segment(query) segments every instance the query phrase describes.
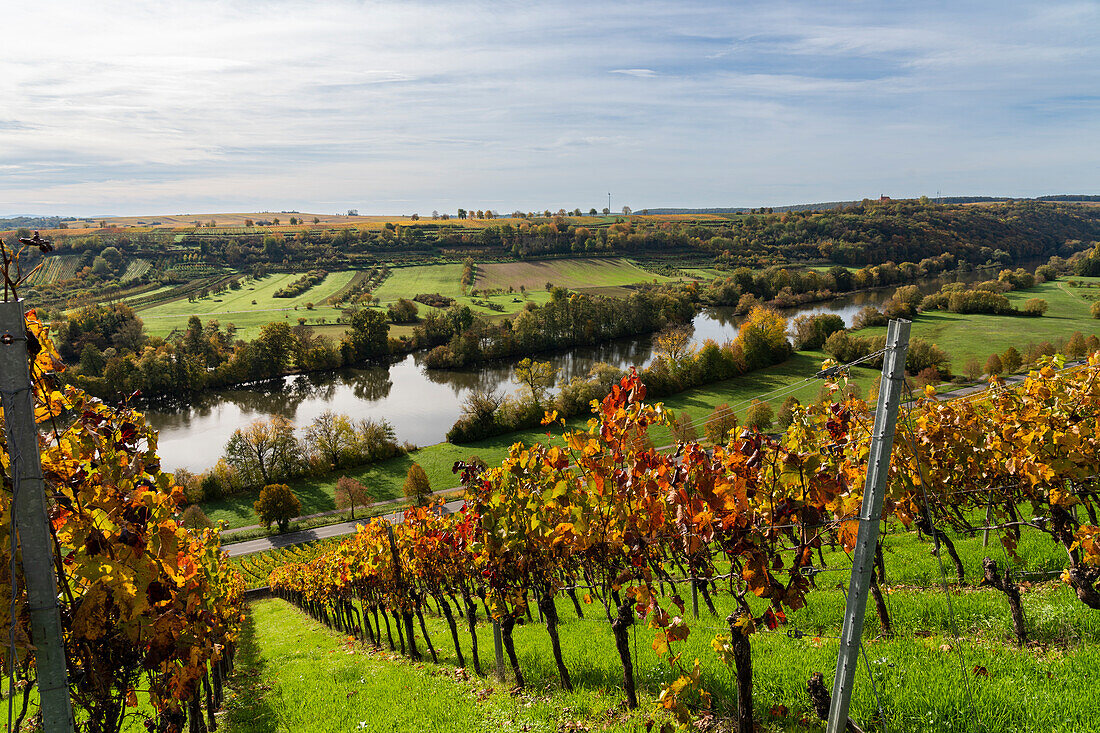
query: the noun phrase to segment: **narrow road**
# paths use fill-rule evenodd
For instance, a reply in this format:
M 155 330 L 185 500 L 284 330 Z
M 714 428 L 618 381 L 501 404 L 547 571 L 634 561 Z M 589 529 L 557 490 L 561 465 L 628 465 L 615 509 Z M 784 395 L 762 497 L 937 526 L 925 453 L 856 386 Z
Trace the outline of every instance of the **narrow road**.
M 359 525 L 369 522 L 371 519 L 361 519 L 273 536 L 226 545 L 223 548 L 231 558 L 311 541 L 335 537 L 354 533 Z M 452 513 L 462 506 L 463 500 L 455 500 L 443 504 L 444 513 Z M 380 516 L 392 523 L 399 523 L 403 521 L 403 510 Z

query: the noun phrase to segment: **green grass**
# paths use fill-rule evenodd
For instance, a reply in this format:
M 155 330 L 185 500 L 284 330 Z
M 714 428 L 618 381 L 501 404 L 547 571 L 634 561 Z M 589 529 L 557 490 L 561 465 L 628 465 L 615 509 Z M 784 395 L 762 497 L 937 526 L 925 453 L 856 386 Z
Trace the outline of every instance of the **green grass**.
M 547 428 L 533 428 L 463 445 L 442 443 L 422 448 L 411 454 L 375 464 L 352 468 L 319 477 L 311 477 L 289 482 L 302 504 L 302 515 L 335 510 L 335 485 L 338 478 L 345 475 L 360 481 L 371 489 L 377 501 L 399 497 L 408 468 L 415 461 L 424 468 L 434 490 L 456 487 L 458 482 L 451 470 L 454 462 L 476 455 L 490 464 L 499 462 L 514 442 L 534 443 L 547 441 Z M 811 378 L 826 355 L 820 352 L 800 352 L 781 364 L 733 379 L 697 388 L 656 400 L 677 411 L 688 411 L 701 435 L 704 422 L 716 405 L 727 402 L 743 419 L 749 400 L 779 391 L 766 399 L 776 411 L 790 393 L 802 402 L 815 401 L 824 382 Z M 230 529 L 256 523 L 252 505 L 256 498 L 255 491 L 203 503 L 203 509 L 212 521 L 224 520 Z M 879 374 L 873 370 L 855 370 L 854 380 L 865 391 Z M 653 428 L 650 434 L 655 445 L 661 446 L 674 442 L 667 428 Z M 569 421 L 570 427 L 582 427 L 589 415 L 580 415 Z M 552 432 L 560 445 L 560 428 Z M 787 389 L 800 382 L 789 394 Z
M 367 653 L 363 648 L 334 633 L 282 601 L 272 599 L 253 602 L 246 617 L 235 674 L 230 684 L 223 729 L 229 733 L 334 733 L 342 731 L 368 731 L 380 733 L 444 733 L 557 731 L 556 720 L 584 715 L 602 721 L 614 720 L 617 696 L 586 690 L 571 696 L 539 694 L 526 697 L 493 690 L 490 682 L 432 664 L 417 665 L 389 660 L 386 655 Z M 606 731 L 635 731 L 640 727 L 612 724 Z
M 549 301 L 549 293 L 541 289 L 529 291 L 525 295 L 518 292 L 476 296 L 463 295 L 460 280 L 463 269 L 462 264 L 443 264 L 439 265 L 422 265 L 392 269 L 390 275 L 372 292 L 380 301 L 380 307 L 384 308 L 400 298 L 412 299 L 419 294 L 437 293 L 455 299 L 457 305 L 467 305 L 474 313 L 491 318 L 500 318 L 520 312 L 530 302 L 540 305 Z M 390 329 L 390 336 L 411 335 L 412 326 L 393 325 Z M 417 302 L 420 316 L 437 309 Z M 503 310 L 497 310 L 473 301 L 490 302 L 500 306 Z
M 951 607 L 939 585 L 940 571 L 929 544 L 897 525 L 884 536 L 888 605 L 897 636 L 882 638 L 877 617 L 869 605 L 864 634 L 866 654 L 886 716 L 885 730 L 971 732 L 1100 730 L 1100 697 L 1091 693 L 1100 669 L 1100 617 L 1057 580 L 1022 586 L 1024 612 L 1032 644 L 1023 650 L 1015 645 L 1006 598 L 993 589 L 956 585 L 950 562 Z M 569 600 L 559 600 L 563 654 L 577 690 L 568 694 L 559 689 L 547 634 L 537 619 L 515 629 L 515 644 L 532 698 L 491 697 L 484 704 L 471 703 L 470 688 L 431 663 L 385 662 L 355 647 L 281 601 L 269 600 L 252 605 L 253 627 L 247 629 L 243 652 L 255 644 L 262 660 L 254 682 L 272 688 L 249 701 L 258 710 L 267 710 L 286 727 L 240 727 L 231 711 L 227 731 L 292 730 L 309 725 L 308 713 L 328 716 L 335 731 L 368 719 L 368 730 L 420 730 L 404 720 L 407 690 L 426 697 L 416 702 L 428 730 L 450 730 L 451 719 L 465 731 L 523 730 L 557 732 L 570 719 L 600 731 L 603 711 L 621 701 L 621 667 L 601 604 L 584 605 L 585 619 L 578 619 Z M 822 672 L 831 686 L 845 601 L 835 584 L 848 582 L 848 557 L 825 550 L 826 565 L 836 571 L 821 573 L 804 609 L 788 614 L 788 626 L 752 635 L 755 712 L 763 731 L 825 730 L 812 713 L 804 688 L 812 672 Z M 716 597 L 719 618 L 712 617 L 700 598 L 700 620 L 687 619 L 693 632 L 679 650 L 688 666 L 698 657 L 704 686 L 712 695 L 719 716 L 732 716 L 736 699 L 733 676 L 717 659 L 709 644 L 733 606 L 727 594 Z M 661 684 L 674 678 L 668 666 L 651 650 L 652 630 L 634 626 L 632 644 L 642 705 L 637 721 L 650 715 Z M 1028 561 L 1014 568 L 1015 573 L 1048 573 L 1064 565 L 1064 554 L 1040 533 L 1025 533 L 1019 551 Z M 955 538 L 972 583 L 986 554 L 1007 563 L 996 542 L 983 549 L 980 538 Z M 859 664 L 851 716 L 866 725 L 878 714 L 864 664 Z M 428 629 L 444 667 L 457 663 L 448 631 L 442 619 L 428 615 Z M 515 729 L 496 718 L 480 719 L 470 711 L 519 704 Z M 488 670 L 492 664 L 492 630 L 482 622 L 478 632 L 482 662 Z M 435 699 L 447 700 L 453 717 L 437 723 Z M 359 718 L 363 698 L 380 701 L 369 719 Z M 459 633 L 464 652 L 469 655 L 469 634 Z M 607 730 L 632 730 L 620 720 Z M 952 617 L 958 625 L 962 643 L 953 636 Z M 973 673 L 984 666 L 989 676 Z
M 1038 317 L 1006 316 L 979 314 L 959 314 L 942 311 L 922 312 L 914 319 L 911 335 L 933 342 L 949 354 L 953 371 L 961 372 L 969 359 L 978 358 L 983 365 L 990 354 L 1001 353 L 1011 345 L 1023 352 L 1027 345 L 1048 341 L 1053 343 L 1066 340 L 1077 330 L 1086 335 L 1100 332 L 1100 321 L 1090 317 L 1089 310 L 1090 301 L 1086 299 L 1087 289 L 1073 288 L 1063 281 L 1051 281 L 1027 290 L 1007 293 L 1014 306 L 1019 307 L 1028 299 L 1039 298 L 1047 301 L 1049 308 L 1045 315 Z M 884 327 L 856 331 L 860 335 L 877 335 L 886 333 Z M 1100 281 L 1100 278 L 1073 278 L 1085 281 Z
M 306 308 L 307 303 L 317 303 L 342 289 L 355 275 L 354 271 L 332 272 L 317 286 L 294 298 L 275 298 L 273 293 L 300 278 L 300 274 L 275 274 L 256 280 L 245 278 L 241 290 L 230 290 L 192 302 L 184 298 L 140 310 L 138 314 L 144 321 L 147 333 L 163 337 L 174 329 L 184 329 L 190 315 L 198 315 L 202 321 L 217 320 L 224 326 L 231 323 L 238 327 L 237 337 L 248 340 L 256 337 L 264 324 L 283 319 L 296 326 L 300 317 L 306 318 L 308 323 L 315 324 L 322 318 L 332 324 L 340 314 L 335 307 L 316 305 L 312 311 Z
M 463 264 L 453 263 L 436 265 L 423 265 L 395 268 L 391 269 L 390 274 L 372 293 L 384 303 L 393 302 L 400 298 L 411 298 L 420 293 L 437 293 L 445 296 L 454 297 L 461 295 L 461 285 L 460 280 L 463 270 Z
M 547 282 L 562 287 L 573 289 L 600 287 L 621 286 L 645 282 L 673 280 L 667 277 L 653 274 L 624 259 L 614 258 L 571 258 L 552 260 L 478 264 L 475 286 L 480 289 L 492 289 L 525 286 L 528 291 L 544 290 Z

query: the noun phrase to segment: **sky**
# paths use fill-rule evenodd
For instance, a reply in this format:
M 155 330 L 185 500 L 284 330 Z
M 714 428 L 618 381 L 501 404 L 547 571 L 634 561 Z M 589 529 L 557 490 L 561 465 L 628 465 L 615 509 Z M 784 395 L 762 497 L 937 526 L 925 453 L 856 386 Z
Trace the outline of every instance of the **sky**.
M 1100 2 L 880 2 L 844 1 L 782 2 L 380 2 L 259 0 L 36 1 L 7 4 L 0 53 L 0 215 L 123 215 L 296 210 L 315 213 L 427 214 L 465 209 L 530 210 L 605 207 L 610 193 L 613 208 L 760 206 L 889 196 L 1100 194 Z

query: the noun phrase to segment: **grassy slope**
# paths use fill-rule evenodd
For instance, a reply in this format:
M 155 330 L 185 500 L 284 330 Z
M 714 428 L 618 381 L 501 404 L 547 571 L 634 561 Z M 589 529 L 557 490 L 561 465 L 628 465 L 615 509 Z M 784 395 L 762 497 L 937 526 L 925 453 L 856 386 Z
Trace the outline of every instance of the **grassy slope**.
M 238 327 L 238 338 L 251 339 L 257 336 L 262 326 L 275 320 L 286 320 L 296 326 L 298 317 L 305 317 L 312 324 L 322 317 L 333 323 L 340 312 L 331 306 L 317 306 L 311 311 L 306 309 L 307 302 L 317 303 L 342 289 L 355 275 L 354 271 L 331 272 L 319 285 L 294 298 L 274 298 L 274 292 L 298 279 L 301 274 L 277 274 L 267 276 L 257 281 L 246 279 L 241 290 L 229 290 L 216 296 L 211 296 L 192 303 L 185 298 L 143 309 L 139 313 L 151 335 L 165 335 L 174 328 L 184 328 L 189 317 L 193 314 L 198 315 L 203 321 L 218 320 L 224 325 L 232 323 Z
M 341 474 L 353 477 L 370 487 L 378 500 L 400 496 L 407 469 L 415 461 L 425 468 L 434 489 L 454 487 L 458 482 L 451 471 L 454 462 L 475 455 L 490 463 L 499 462 L 512 444 L 518 441 L 529 443 L 546 440 L 546 428 L 516 432 L 462 446 L 444 443 L 423 448 L 413 454 L 369 466 L 353 468 L 331 475 L 298 480 L 290 484 L 302 503 L 302 514 L 309 514 L 335 509 L 334 497 L 336 481 Z M 727 402 L 742 418 L 749 400 L 800 383 L 792 394 L 803 402 L 815 399 L 823 383 L 811 378 L 825 356 L 819 352 L 801 352 L 782 364 L 737 378 L 690 390 L 660 400 L 674 410 L 685 410 L 691 415 L 700 434 L 707 417 L 717 404 Z M 247 526 L 256 522 L 252 507 L 254 494 L 244 494 L 204 503 L 203 508 L 213 521 L 225 520 L 229 527 Z M 857 370 L 854 380 L 866 389 L 878 374 L 874 370 Z M 659 446 L 673 442 L 666 428 L 651 430 L 652 441 Z M 767 399 L 776 410 L 787 395 L 780 394 Z M 584 425 L 585 418 L 571 421 L 574 426 Z
M 1022 588 L 1028 633 L 1037 643 L 1023 651 L 1014 644 L 1005 596 L 988 588 L 952 586 L 953 612 L 939 586 L 939 567 L 927 544 L 896 526 L 884 537 L 888 604 L 897 635 L 893 640 L 880 638 L 877 618 L 869 606 L 865 629 L 866 652 L 891 731 L 1100 731 L 1100 697 L 1090 693 L 1100 666 L 1100 618 L 1056 580 Z M 493 716 L 478 719 L 476 708 L 494 713 L 511 701 L 496 696 L 472 710 L 468 689 L 445 678 L 434 665 L 384 662 L 345 646 L 342 639 L 280 601 L 265 601 L 252 605 L 255 626 L 246 637 L 245 656 L 257 657 L 249 643 L 258 645 L 260 661 L 257 683 L 272 687 L 261 699 L 248 700 L 261 715 L 230 714 L 229 732 L 310 729 L 310 715 L 324 716 L 331 730 L 352 730 L 365 718 L 369 730 L 419 731 L 402 716 L 408 704 L 420 711 L 427 730 L 450 730 L 451 720 L 468 732 L 503 730 L 557 731 L 563 718 L 579 719 L 596 730 L 601 709 L 621 700 L 621 669 L 601 605 L 585 605 L 586 619 L 578 619 L 568 601 L 559 602 L 563 653 L 577 689 L 573 694 L 560 692 L 545 629 L 537 622 L 515 628 L 516 648 L 530 689 L 539 691 L 532 707 L 515 709 L 526 716 L 509 724 Z M 814 717 L 805 693 L 805 682 L 813 671 L 823 672 L 830 686 L 845 598 L 834 584 L 848 581 L 847 557 L 826 551 L 826 564 L 837 571 L 821 574 L 805 609 L 788 614 L 788 628 L 752 635 L 755 715 L 765 730 L 824 730 Z M 721 715 L 732 715 L 735 698 L 732 674 L 716 659 L 709 642 L 724 626 L 700 603 L 702 616 L 693 629 L 682 649 L 684 661 L 701 660 L 703 683 Z M 632 645 L 642 701 L 641 720 L 650 712 L 660 684 L 671 679 L 670 668 L 651 651 L 652 631 L 634 627 Z M 1059 550 L 1037 533 L 1025 534 L 1019 550 L 1029 561 L 1014 571 L 1049 574 L 1065 562 Z M 1006 562 L 996 543 L 984 550 L 979 537 L 955 540 L 972 581 L 986 553 Z M 863 663 L 857 673 L 852 715 L 859 722 L 871 721 L 876 707 Z M 442 663 L 453 665 L 456 657 L 444 622 L 429 615 L 428 626 Z M 478 634 L 483 664 L 492 666 L 492 629 L 482 624 Z M 266 716 L 281 719 L 285 728 L 256 727 Z M 436 700 L 447 701 L 447 723 L 438 723 Z M 728 595 L 717 597 L 720 618 L 731 611 Z M 951 630 L 952 612 L 963 640 L 959 644 Z M 469 636 L 460 634 L 464 652 L 469 653 Z M 787 630 L 803 631 L 806 636 L 792 639 Z M 976 667 L 986 667 L 988 677 L 972 673 Z
M 990 353 L 1001 353 L 1011 345 L 1022 351 L 1027 344 L 1068 339 L 1076 330 L 1085 334 L 1100 333 L 1100 322 L 1089 315 L 1090 302 L 1085 296 L 1090 293 L 1088 289 L 1071 288 L 1065 281 L 1051 281 L 1025 291 L 1010 292 L 1005 295 L 1019 308 L 1027 299 L 1038 298 L 1048 301 L 1049 309 L 1043 317 L 1034 318 L 977 314 L 959 314 L 940 311 L 921 313 L 914 319 L 912 335 L 933 342 L 945 350 L 951 358 L 953 371 L 960 372 L 970 358 L 978 358 L 983 364 Z M 858 331 L 858 335 L 885 334 L 885 327 Z M 1100 281 L 1100 278 L 1073 278 L 1084 281 Z
M 330 631 L 282 601 L 266 600 L 252 604 L 246 622 L 224 728 L 229 733 L 373 731 L 400 733 L 471 733 L 475 731 L 552 731 L 564 695 L 526 699 L 487 689 L 485 682 L 433 665 L 415 665 L 388 661 L 384 655 L 372 655 Z M 617 699 L 591 691 L 574 694 L 574 705 L 596 716 L 615 706 Z M 632 730 L 616 725 L 607 731 Z
M 475 287 L 489 289 L 525 286 L 530 291 L 543 290 L 547 281 L 565 288 L 584 288 L 628 285 L 641 282 L 666 281 L 671 279 L 648 272 L 623 259 L 583 258 L 552 260 L 478 264 Z
M 541 305 L 549 300 L 549 294 L 542 289 L 529 291 L 525 296 L 518 293 L 473 297 L 463 295 L 460 281 L 463 269 L 462 264 L 445 264 L 441 265 L 422 265 L 392 269 L 391 273 L 373 293 L 384 307 L 400 298 L 411 299 L 419 294 L 435 293 L 456 299 L 458 305 L 465 305 L 478 314 L 490 317 L 501 317 L 519 312 L 528 301 Z M 504 311 L 495 311 L 487 307 L 475 304 L 474 300 L 489 301 L 501 305 Z M 411 327 L 392 326 L 389 333 L 395 337 L 411 331 Z M 421 315 L 436 309 L 417 303 Z

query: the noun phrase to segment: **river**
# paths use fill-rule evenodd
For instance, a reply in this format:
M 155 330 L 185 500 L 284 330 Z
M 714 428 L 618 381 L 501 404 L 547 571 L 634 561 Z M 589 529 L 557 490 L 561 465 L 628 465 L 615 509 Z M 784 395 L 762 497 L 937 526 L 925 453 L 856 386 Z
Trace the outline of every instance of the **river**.
M 152 405 L 145 411 L 150 424 L 160 431 L 159 452 L 166 471 L 182 468 L 197 472 L 210 468 L 217 461 L 233 432 L 255 420 L 281 414 L 301 429 L 327 409 L 359 418 L 386 419 L 393 425 L 398 439 L 424 446 L 442 442 L 448 429 L 460 415 L 463 401 L 474 389 L 489 389 L 512 395 L 519 387 L 512 379 L 512 364 L 493 364 L 474 371 L 432 371 L 422 367 L 423 354 L 413 353 L 390 365 L 292 376 L 262 387 L 222 390 L 193 397 L 183 406 Z M 537 359 L 551 361 L 564 379 L 584 375 L 598 361 L 624 368 L 648 365 L 655 356 L 650 334 L 596 346 L 537 355 Z M 894 287 L 850 294 L 830 301 L 784 310 L 788 318 L 811 313 L 836 313 L 850 326 L 858 311 L 867 305 L 881 306 L 893 295 Z M 742 319 L 729 308 L 705 308 L 692 320 L 693 336 L 696 344 L 710 338 L 722 343 L 735 337 Z M 920 282 L 923 292 L 936 292 L 945 281 L 939 277 Z M 990 278 L 989 272 L 949 275 L 949 280 L 974 280 Z

